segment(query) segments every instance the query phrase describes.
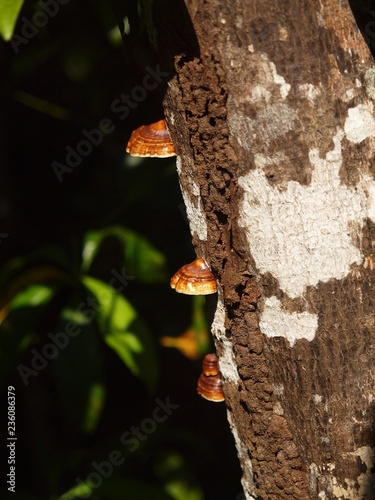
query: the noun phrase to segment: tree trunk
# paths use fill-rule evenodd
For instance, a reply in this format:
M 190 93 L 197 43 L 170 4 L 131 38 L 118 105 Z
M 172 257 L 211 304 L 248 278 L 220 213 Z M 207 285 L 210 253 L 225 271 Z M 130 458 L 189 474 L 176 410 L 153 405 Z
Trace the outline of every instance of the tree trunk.
M 198 44 L 191 35 L 184 47 L 180 29 L 183 5 L 179 2 L 179 23 L 168 27 L 168 37 L 159 30 L 158 47 L 161 54 L 175 53 L 175 73 L 164 100 L 167 123 L 178 154 L 177 166 L 196 254 L 205 258 L 218 280 L 218 304 L 212 328 L 222 375 L 228 416 L 243 471 L 243 487 L 247 499 L 375 499 L 374 443 L 375 375 L 375 161 L 375 121 L 373 117 L 375 94 L 375 65 L 346 0 L 232 0 L 186 0 L 185 21 L 189 16 Z M 155 13 L 154 18 L 159 28 L 171 20 L 169 12 L 163 22 Z

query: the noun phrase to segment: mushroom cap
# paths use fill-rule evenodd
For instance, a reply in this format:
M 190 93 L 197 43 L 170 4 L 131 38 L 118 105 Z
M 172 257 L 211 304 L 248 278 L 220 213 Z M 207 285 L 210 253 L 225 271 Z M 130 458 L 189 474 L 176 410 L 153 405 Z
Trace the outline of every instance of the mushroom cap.
M 221 379 L 219 374 L 212 376 L 206 376 L 202 373 L 198 380 L 197 389 L 198 394 L 204 398 L 210 401 L 216 402 L 220 402 L 224 401 L 224 397 Z
M 142 125 L 132 132 L 131 136 L 126 148 L 126 152 L 133 156 L 144 157 L 155 157 L 164 158 L 174 156 L 176 156 L 176 152 L 172 142 L 164 119 L 148 125 Z
M 179 293 L 190 295 L 204 295 L 216 293 L 217 289 L 216 279 L 203 258 L 197 258 L 195 261 L 180 268 L 171 279 L 170 284 L 171 288 L 175 289 Z
M 205 356 L 202 363 L 203 369 L 203 374 L 207 376 L 214 376 L 219 374 L 218 358 L 217 357 L 215 353 L 210 353 L 206 355 Z

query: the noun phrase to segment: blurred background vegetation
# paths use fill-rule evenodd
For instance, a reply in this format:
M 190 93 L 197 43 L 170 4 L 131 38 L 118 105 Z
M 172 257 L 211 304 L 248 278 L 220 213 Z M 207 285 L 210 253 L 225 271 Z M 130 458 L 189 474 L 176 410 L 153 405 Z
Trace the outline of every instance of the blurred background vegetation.
M 146 33 L 142 3 L 123 0 L 57 1 L 0 1 L 0 27 L 3 37 L 11 37 L 10 21 L 18 19 L 13 32 L 20 38 L 0 42 L 1 69 L 0 210 L 0 350 L 2 474 L 0 496 L 8 499 L 6 479 L 7 386 L 16 387 L 16 490 L 15 499 L 91 498 L 96 499 L 162 499 L 193 500 L 241 497 L 240 471 L 224 405 L 210 403 L 196 395 L 196 385 L 204 353 L 213 350 L 204 298 L 181 296 L 169 288 L 169 279 L 179 267 L 195 258 L 180 192 L 174 159 L 133 159 L 124 151 L 132 130 L 140 125 L 162 119 L 163 86 L 157 85 L 124 120 L 110 108 L 114 101 L 141 84 L 148 65 L 152 70 L 160 63 Z M 67 145 L 76 150 L 85 130 L 97 129 L 101 120 L 110 119 L 114 129 L 70 172 L 63 173 L 61 183 L 51 165 L 55 161 L 66 164 Z M 125 460 L 99 484 L 91 474 L 97 472 L 93 464 L 108 461 L 112 451 L 117 449 Z M 179 407 L 154 428 L 150 422 L 157 400 L 168 400 Z M 142 429 L 137 448 L 121 443 L 120 438 L 134 426 Z M 53 348 L 52 338 L 69 328 L 79 335 L 60 335 L 63 348 Z M 47 4 L 59 11 L 43 23 Z M 28 23 L 42 25 L 34 32 Z M 119 25 L 126 31 L 122 41 Z
M 16 387 L 16 492 L 13 499 L 161 499 L 188 500 L 241 499 L 240 471 L 224 405 L 206 402 L 195 393 L 204 353 L 213 350 L 204 298 L 182 296 L 170 290 L 169 279 L 180 266 L 195 259 L 173 159 L 136 159 L 124 153 L 132 129 L 162 118 L 163 85 L 158 85 L 123 119 L 111 109 L 114 101 L 141 84 L 148 68 L 164 67 L 151 46 L 145 24 L 150 28 L 149 3 L 132 0 L 60 0 L 0 0 L 0 32 L 7 41 L 0 41 L 1 76 L 0 155 L 0 349 L 2 476 L 0 496 L 8 499 L 6 479 L 7 386 Z M 63 173 L 60 181 L 51 163 L 65 163 L 67 145 L 76 150 L 86 131 L 96 130 L 103 119 L 111 119 L 112 130 L 72 171 Z M 369 45 L 375 47 L 375 14 L 371 14 L 371 2 L 350 2 Z M 164 402 L 168 399 L 176 407 L 164 422 L 151 423 L 156 398 Z M 95 478 L 95 464 L 107 463 L 114 449 L 125 459 L 110 472 L 104 467 L 99 483 Z M 136 447 L 121 443 L 121 436 L 139 426 L 141 434 Z M 59 10 L 44 22 L 47 4 Z M 14 20 L 16 35 L 24 38 L 11 39 Z M 60 339 L 60 348 L 53 348 L 53 339 Z M 33 30 L 34 21 L 42 25 Z

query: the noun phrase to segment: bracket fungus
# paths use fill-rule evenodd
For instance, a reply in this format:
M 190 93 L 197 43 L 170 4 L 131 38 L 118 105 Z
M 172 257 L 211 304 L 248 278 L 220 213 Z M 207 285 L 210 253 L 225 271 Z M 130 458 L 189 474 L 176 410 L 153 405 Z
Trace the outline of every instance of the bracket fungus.
M 148 125 L 142 125 L 132 132 L 131 136 L 126 148 L 126 152 L 133 156 L 142 157 L 156 157 L 163 158 L 176 156 L 176 152 L 170 137 L 165 120 L 163 119 Z
M 203 371 L 201 375 L 198 380 L 197 389 L 198 394 L 204 398 L 210 401 L 216 402 L 220 402 L 224 401 L 224 397 L 222 383 L 220 376 L 218 364 L 218 359 L 215 353 L 210 353 L 205 356 L 203 362 Z
M 203 258 L 198 258 L 190 264 L 185 265 L 178 270 L 171 279 L 170 284 L 171 288 L 175 289 L 179 293 L 190 295 L 205 295 L 212 294 L 217 292 L 217 287 L 216 280 L 212 272 Z

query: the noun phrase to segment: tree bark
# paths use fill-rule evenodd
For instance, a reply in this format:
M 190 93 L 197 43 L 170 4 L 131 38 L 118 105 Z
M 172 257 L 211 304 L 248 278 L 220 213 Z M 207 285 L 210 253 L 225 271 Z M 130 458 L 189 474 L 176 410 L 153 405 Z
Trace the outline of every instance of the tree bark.
M 175 75 L 171 81 L 164 101 L 167 123 L 178 154 L 177 167 L 196 254 L 207 260 L 218 281 L 218 304 L 212 328 L 223 380 L 228 416 L 243 471 L 243 488 L 247 499 L 371 499 L 375 498 L 374 449 L 375 369 L 375 252 L 375 121 L 373 116 L 375 95 L 375 65 L 346 0 L 232 0 L 184 0 L 198 44 L 177 43 L 174 58 Z M 169 37 L 159 34 L 159 53 L 171 53 L 171 40 L 180 36 L 169 24 Z

